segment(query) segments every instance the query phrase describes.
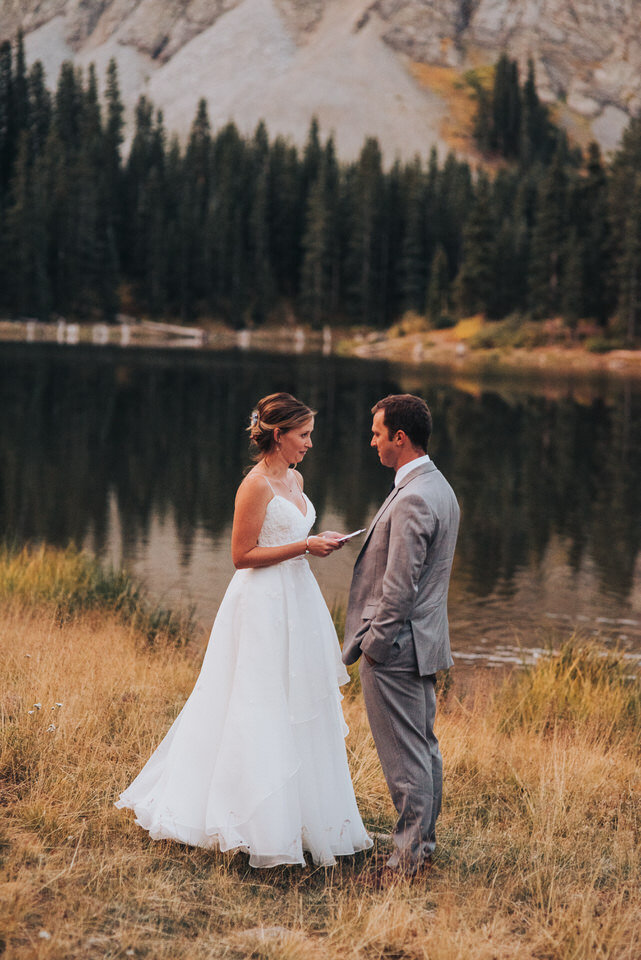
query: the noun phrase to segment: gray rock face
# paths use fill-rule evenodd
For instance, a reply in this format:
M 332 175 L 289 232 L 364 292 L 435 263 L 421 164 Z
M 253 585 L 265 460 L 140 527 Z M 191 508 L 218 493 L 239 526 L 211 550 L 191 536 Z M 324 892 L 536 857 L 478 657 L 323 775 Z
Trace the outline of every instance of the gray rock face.
M 589 118 L 596 116 L 609 104 L 630 115 L 641 111 L 641 3 L 637 0 L 441 0 L 379 0 L 373 6 L 389 25 L 384 38 L 394 48 L 424 62 L 446 65 L 473 65 L 482 60 L 490 62 L 505 50 L 525 67 L 529 57 L 535 61 L 540 93 L 549 100 L 564 99 L 572 109 Z
M 337 7 L 349 8 L 351 22 L 345 29 L 356 32 L 373 24 L 387 47 L 410 60 L 462 69 L 494 62 L 502 51 L 517 59 L 524 69 L 529 58 L 535 61 L 540 96 L 549 101 L 563 100 L 569 108 L 594 123 L 594 131 L 607 128 L 610 141 L 629 116 L 641 112 L 641 0 L 270 0 L 272 9 L 297 47 L 310 45 L 329 17 L 336 19 Z M 168 63 L 182 49 L 214 25 L 225 14 L 244 4 L 247 0 L 0 0 L 0 40 L 14 37 L 20 27 L 27 35 L 58 18 L 64 25 L 64 40 L 71 51 L 82 54 L 110 43 L 139 53 L 158 66 Z M 374 74 L 378 67 L 375 60 L 370 67 Z
M 120 30 L 119 41 L 125 45 L 130 45 L 162 62 L 167 60 L 193 38 L 213 24 L 221 14 L 237 5 L 240 0 L 149 0 L 3 0 L 2 18 L 0 22 L 0 39 L 12 38 L 20 27 L 27 34 L 61 15 L 65 17 L 65 38 L 71 49 L 80 50 L 87 45 L 98 46 Z

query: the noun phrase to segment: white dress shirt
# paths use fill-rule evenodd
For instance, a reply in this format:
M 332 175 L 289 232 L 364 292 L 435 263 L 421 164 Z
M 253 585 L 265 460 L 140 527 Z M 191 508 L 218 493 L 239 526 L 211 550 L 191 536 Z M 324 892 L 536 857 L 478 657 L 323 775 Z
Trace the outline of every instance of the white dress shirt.
M 414 459 L 405 464 L 398 469 L 395 475 L 394 484 L 396 487 L 406 475 L 419 466 L 430 462 L 430 456 L 426 454 Z

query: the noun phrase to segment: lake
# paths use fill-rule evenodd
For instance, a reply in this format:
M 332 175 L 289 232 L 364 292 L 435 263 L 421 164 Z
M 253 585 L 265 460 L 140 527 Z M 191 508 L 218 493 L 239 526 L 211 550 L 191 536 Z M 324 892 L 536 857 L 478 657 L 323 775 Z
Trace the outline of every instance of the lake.
M 421 393 L 433 410 L 434 432 L 429 452 L 456 490 L 463 514 L 450 595 L 452 643 L 459 664 L 500 665 L 526 659 L 577 629 L 641 657 L 641 383 L 615 378 L 601 381 L 510 379 L 465 380 L 443 372 L 308 354 L 288 356 L 244 351 L 121 350 L 117 348 L 0 343 L 0 527 L 5 538 L 18 542 L 77 543 L 108 563 L 125 566 L 145 581 L 151 595 L 168 605 L 193 605 L 199 621 L 208 629 L 233 571 L 229 551 L 234 492 L 249 462 L 246 426 L 256 399 L 270 392 L 287 389 L 318 410 L 313 448 L 302 465 L 306 488 L 318 512 L 317 530 L 366 528 L 393 479 L 369 446 L 372 404 L 386 394 L 405 391 Z M 358 545 L 355 541 L 331 558 L 311 562 L 329 606 L 344 605 Z

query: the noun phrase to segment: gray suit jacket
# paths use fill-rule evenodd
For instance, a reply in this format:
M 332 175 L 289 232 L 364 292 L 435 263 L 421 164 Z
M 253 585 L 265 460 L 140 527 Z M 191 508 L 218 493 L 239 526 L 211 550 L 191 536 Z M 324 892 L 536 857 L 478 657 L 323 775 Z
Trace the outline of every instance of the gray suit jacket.
M 459 507 L 452 488 L 431 460 L 409 472 L 388 496 L 372 521 L 354 568 L 346 619 L 343 661 L 351 665 L 364 652 L 381 664 L 391 659 L 399 645 L 395 641 L 403 628 L 409 625 L 413 638 L 420 675 L 428 675 L 452 665 L 447 614 L 447 594 L 459 523 Z

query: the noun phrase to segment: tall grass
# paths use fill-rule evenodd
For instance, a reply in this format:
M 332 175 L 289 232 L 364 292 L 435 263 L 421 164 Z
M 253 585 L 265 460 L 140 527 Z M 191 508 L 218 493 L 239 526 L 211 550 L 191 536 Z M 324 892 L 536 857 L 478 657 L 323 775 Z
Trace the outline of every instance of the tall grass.
M 148 643 L 148 623 L 135 612 L 130 620 L 115 588 L 101 602 L 90 585 L 80 589 L 85 563 L 73 551 L 48 556 L 48 576 L 30 553 L 6 555 L 0 562 L 0 736 L 0 950 L 9 958 L 238 958 L 398 960 L 550 960 L 637 959 L 641 954 L 641 791 L 638 689 L 626 662 L 574 641 L 559 654 L 492 686 L 486 679 L 460 701 L 455 683 L 439 713 L 438 730 L 446 763 L 446 789 L 435 869 L 427 878 L 377 891 L 366 882 L 368 868 L 385 857 L 390 843 L 378 838 L 373 852 L 343 860 L 332 870 L 284 868 L 252 872 L 245 859 L 148 839 L 128 812 L 115 810 L 112 802 L 139 769 L 190 693 L 200 663 L 192 645 L 176 644 L 171 633 L 156 632 L 154 644 Z M 367 725 L 359 693 L 344 700 L 350 761 L 359 805 L 368 826 L 380 834 L 389 833 L 394 817 Z
M 547 732 L 569 727 L 588 729 L 595 738 L 602 738 L 630 736 L 635 746 L 641 745 L 641 690 L 638 673 L 623 654 L 605 650 L 591 642 L 580 642 L 575 638 L 570 638 L 556 655 L 542 659 L 534 669 L 524 670 L 502 688 L 500 699 L 504 727 L 508 730 L 519 727 L 534 731 Z
M 177 642 L 186 642 L 193 627 L 191 611 L 174 612 L 166 610 L 150 602 L 141 588 L 125 570 L 104 567 L 99 561 L 72 545 L 63 550 L 46 546 L 17 548 L 3 544 L 0 548 L 0 602 L 17 601 L 49 607 L 59 619 L 67 619 L 81 612 L 96 609 L 109 610 L 147 635 L 147 640 L 152 641 L 159 635 L 170 636 Z

